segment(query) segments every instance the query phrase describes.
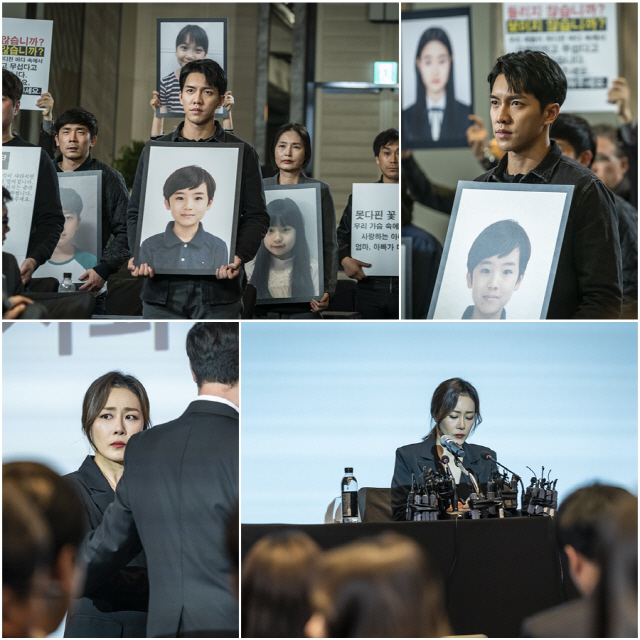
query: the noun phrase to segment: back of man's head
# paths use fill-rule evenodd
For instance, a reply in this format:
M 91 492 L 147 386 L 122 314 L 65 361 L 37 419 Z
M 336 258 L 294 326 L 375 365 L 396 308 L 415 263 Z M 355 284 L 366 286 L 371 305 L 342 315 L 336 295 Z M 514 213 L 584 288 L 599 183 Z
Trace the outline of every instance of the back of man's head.
M 203 74 L 208 85 L 216 88 L 221 96 L 227 91 L 227 78 L 224 69 L 215 61 L 211 59 L 201 59 L 189 62 L 182 67 L 179 78 L 180 90 L 182 93 L 187 77 L 192 73 L 196 73 Z
M 522 94 L 531 94 L 539 101 L 541 113 L 547 105 L 558 103 L 561 107 L 566 97 L 567 87 L 566 76 L 559 65 L 544 52 L 538 51 L 526 50 L 507 54 L 498 58 L 488 78 L 491 91 L 498 75 L 504 75 L 509 88 L 515 93 Z
M 550 139 L 565 141 L 573 148 L 577 159 L 586 151 L 591 152 L 591 160 L 588 166 L 591 166 L 596 153 L 596 139 L 588 122 L 583 118 L 577 115 L 560 113 L 551 126 L 550 131 Z
M 394 128 L 390 128 L 378 134 L 375 139 L 373 145 L 374 156 L 377 157 L 380 155 L 380 151 L 384 146 L 395 143 L 399 142 L 399 134 L 398 129 Z
M 58 117 L 53 126 L 55 134 L 58 135 L 61 128 L 66 125 L 81 125 L 86 127 L 89 132 L 91 138 L 98 135 L 98 123 L 95 115 L 82 107 L 75 107 L 64 112 Z
M 195 379 L 199 388 L 208 383 L 217 383 L 231 387 L 239 381 L 239 326 L 237 322 L 201 322 L 195 324 L 188 333 L 186 343 L 186 350 Z
M 20 78 L 10 71 L 3 68 L 2 72 L 3 78 L 3 91 L 2 95 L 11 99 L 14 106 L 21 99 L 23 92 L 23 84 Z

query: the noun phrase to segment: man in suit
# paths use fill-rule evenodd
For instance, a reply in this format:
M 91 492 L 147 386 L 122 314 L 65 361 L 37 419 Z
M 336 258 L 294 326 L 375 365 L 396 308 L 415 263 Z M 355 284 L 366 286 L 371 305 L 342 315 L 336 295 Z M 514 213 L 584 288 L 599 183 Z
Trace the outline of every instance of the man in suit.
M 597 605 L 593 596 L 601 576 L 600 558 L 602 551 L 602 525 L 613 518 L 617 512 L 629 508 L 637 510 L 637 498 L 621 487 L 602 485 L 597 483 L 576 490 L 564 499 L 556 515 L 556 521 L 558 541 L 567 558 L 571 577 L 582 597 L 567 602 L 524 619 L 521 631 L 521 637 L 594 637 L 595 610 Z
M 230 589 L 229 579 L 232 563 L 226 552 L 226 529 L 238 502 L 239 450 L 239 348 L 237 323 L 211 322 L 195 324 L 187 336 L 187 351 L 193 378 L 198 387 L 198 398 L 190 404 L 182 416 L 170 422 L 138 433 L 131 437 L 125 450 L 124 473 L 117 487 L 115 499 L 105 513 L 101 526 L 95 531 L 82 552 L 87 564 L 85 594 L 90 596 L 108 577 L 121 568 L 143 549 L 147 556 L 150 590 L 147 635 L 151 637 L 226 637 L 238 635 L 238 608 Z

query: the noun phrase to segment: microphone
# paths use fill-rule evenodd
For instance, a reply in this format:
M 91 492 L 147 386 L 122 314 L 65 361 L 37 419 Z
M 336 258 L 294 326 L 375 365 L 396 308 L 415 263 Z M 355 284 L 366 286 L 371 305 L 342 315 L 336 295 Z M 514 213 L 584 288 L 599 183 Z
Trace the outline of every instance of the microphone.
M 463 449 L 454 442 L 452 437 L 448 435 L 445 435 L 440 437 L 440 444 L 450 452 L 454 456 L 458 458 L 463 458 L 465 453 Z
M 490 454 L 487 454 L 483 457 L 487 460 L 491 460 L 492 461 L 499 466 L 506 470 L 506 471 L 519 478 L 518 474 L 515 473 L 503 465 L 493 458 Z

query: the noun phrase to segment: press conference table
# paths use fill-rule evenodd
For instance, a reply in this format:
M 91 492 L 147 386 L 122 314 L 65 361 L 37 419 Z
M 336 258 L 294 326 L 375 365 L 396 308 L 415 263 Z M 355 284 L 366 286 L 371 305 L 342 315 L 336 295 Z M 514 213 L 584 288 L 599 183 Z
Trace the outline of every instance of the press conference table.
M 455 634 L 484 634 L 490 637 L 518 637 L 523 618 L 578 595 L 563 564 L 555 546 L 553 522 L 549 517 L 518 517 L 500 519 L 421 522 L 404 522 L 310 525 L 270 524 L 242 525 L 242 552 L 243 558 L 255 542 L 263 536 L 286 530 L 302 531 L 314 539 L 322 548 L 327 549 L 361 538 L 391 531 L 412 537 L 429 551 L 444 580 L 448 613 Z

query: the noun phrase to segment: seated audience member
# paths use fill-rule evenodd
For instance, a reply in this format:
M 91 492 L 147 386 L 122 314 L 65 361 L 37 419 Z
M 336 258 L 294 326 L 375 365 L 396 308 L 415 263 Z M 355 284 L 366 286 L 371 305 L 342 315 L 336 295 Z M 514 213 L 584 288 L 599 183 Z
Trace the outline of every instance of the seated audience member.
M 623 298 L 621 318 L 626 319 L 637 319 L 638 285 L 638 211 L 626 200 L 614 193 L 614 203 L 618 218 L 618 229 L 622 256 L 623 278 Z M 590 126 L 586 120 L 578 116 L 567 114 L 560 114 L 552 126 L 550 134 L 551 138 L 557 142 L 564 156 L 571 158 L 586 167 L 591 167 L 596 153 L 596 143 Z
M 338 249 L 338 258 L 347 276 L 357 281 L 356 308 L 363 319 L 399 319 L 399 276 L 367 276 L 361 267 L 371 267 L 371 265 L 351 257 L 352 215 L 352 196 L 351 194 L 337 229 Z M 399 130 L 391 128 L 382 132 L 375 138 L 373 145 L 374 156 L 382 174 L 377 183 L 399 184 Z
M 387 533 L 370 540 L 354 542 L 326 552 L 319 562 L 311 586 L 311 601 L 312 615 L 305 628 L 306 635 L 315 638 L 385 637 L 442 637 L 451 633 L 444 609 L 443 588 L 424 552 L 415 541 L 396 534 Z
M 34 272 L 38 267 L 51 257 L 64 227 L 64 220 L 59 193 L 59 188 L 54 166 L 45 151 L 41 149 L 39 166 L 30 236 L 26 257 L 20 268 L 20 274 L 24 285 L 28 286 Z M 23 83 L 15 74 L 3 68 L 3 146 L 12 147 L 35 147 L 13 132 L 11 128 L 14 118 L 18 114 L 23 90 Z
M 264 537 L 255 544 L 242 562 L 241 632 L 243 637 L 303 637 L 304 627 L 311 614 L 309 602 L 309 587 L 311 574 L 321 552 L 319 546 L 306 534 L 298 532 L 283 532 L 282 534 Z
M 80 500 L 72 484 L 47 467 L 39 463 L 23 461 L 3 464 L 3 486 L 14 487 L 28 497 L 38 509 L 49 529 L 51 540 L 51 568 L 47 577 L 48 584 L 43 609 L 38 616 L 34 618 L 34 625 L 47 635 L 56 630 L 64 618 L 72 598 L 80 586 L 82 574 L 76 563 L 77 554 L 85 532 L 85 514 Z
M 637 498 L 623 488 L 596 483 L 576 490 L 562 501 L 555 518 L 558 543 L 567 558 L 571 577 L 582 597 L 541 612 L 524 620 L 521 635 L 525 637 L 602 637 L 595 635 L 596 610 L 594 594 L 603 574 L 602 557 L 612 557 L 607 554 L 603 555 L 603 544 L 609 539 L 602 537 L 601 530 L 617 513 L 628 509 L 635 510 L 637 521 Z
M 407 191 L 403 189 L 401 200 L 401 236 L 412 239 L 411 252 L 411 318 L 416 319 L 425 319 L 428 313 L 436 281 L 442 253 L 442 245 L 434 236 L 425 230 L 413 224 L 412 220 L 413 200 Z
M 462 319 L 506 319 L 505 307 L 514 292 L 518 290 L 525 274 L 531 252 L 530 240 L 525 230 L 515 220 L 501 220 L 486 227 L 477 237 L 472 244 L 468 254 L 467 267 L 467 287 L 471 289 L 473 302 L 464 312 Z
M 51 541 L 48 528 L 38 509 L 17 487 L 4 483 L 2 489 L 2 566 L 3 588 L 2 619 L 2 636 L 20 638 L 45 636 L 43 632 L 35 627 L 35 620 L 40 618 L 47 585 L 47 576 L 51 569 Z
M 496 168 L 477 178 L 480 182 L 547 184 L 564 184 L 575 185 L 547 314 L 550 319 L 616 319 L 620 317 L 622 300 L 622 265 L 616 215 L 612 195 L 601 181 L 590 171 L 576 162 L 562 156 L 560 148 L 549 136 L 549 129 L 556 118 L 566 95 L 567 80 L 560 66 L 543 52 L 526 50 L 499 57 L 488 78 L 491 90 L 491 118 L 498 145 L 505 153 Z

